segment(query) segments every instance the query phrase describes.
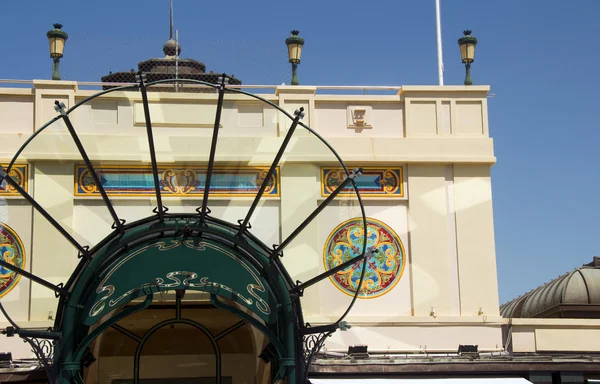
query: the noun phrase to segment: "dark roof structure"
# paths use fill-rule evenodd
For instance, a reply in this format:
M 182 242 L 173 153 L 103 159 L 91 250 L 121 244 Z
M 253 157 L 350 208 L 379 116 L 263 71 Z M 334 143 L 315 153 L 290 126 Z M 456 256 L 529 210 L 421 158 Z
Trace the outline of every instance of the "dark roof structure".
M 224 74 L 211 71 L 206 74 L 206 65 L 199 61 L 188 58 L 180 58 L 181 50 L 181 46 L 174 37 L 173 30 L 173 13 L 171 7 L 170 20 L 170 37 L 163 46 L 164 58 L 154 58 L 138 63 L 138 70 L 146 75 L 146 82 L 150 83 L 155 81 L 171 79 L 173 78 L 197 80 L 215 84 L 220 82 L 219 78 Z M 101 81 L 105 83 L 137 83 L 137 71 L 131 69 L 130 71 L 112 72 L 102 77 Z M 159 86 L 154 86 L 147 89 L 150 91 L 179 91 L 183 85 L 182 83 L 173 84 L 171 83 L 164 83 Z M 238 79 L 233 75 L 225 75 L 228 84 L 237 85 L 242 84 L 242 80 Z M 214 89 L 196 88 L 195 92 L 214 92 Z M 119 86 L 111 84 L 112 85 L 104 85 L 102 89 L 109 89 Z M 189 83 L 186 87 L 186 91 L 190 90 Z
M 593 261 L 561 276 L 501 306 L 499 311 L 504 318 L 600 318 L 600 257 L 594 256 Z

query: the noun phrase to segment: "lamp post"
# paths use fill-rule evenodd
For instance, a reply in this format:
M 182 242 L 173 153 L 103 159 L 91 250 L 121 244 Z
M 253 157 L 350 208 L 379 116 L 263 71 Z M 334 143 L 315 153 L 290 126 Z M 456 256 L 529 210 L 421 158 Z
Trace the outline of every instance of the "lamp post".
M 463 30 L 464 36 L 457 40 L 460 47 L 462 61 L 465 65 L 466 69 L 466 74 L 464 82 L 464 85 L 472 85 L 472 79 L 470 73 L 471 62 L 474 62 L 475 47 L 478 41 L 477 37 L 471 36 L 471 30 Z
M 62 59 L 66 40 L 68 39 L 68 34 L 61 29 L 62 25 L 55 22 L 54 29 L 47 32 L 47 37 L 49 41 L 50 51 L 50 55 L 53 60 L 53 69 L 52 80 L 61 80 L 59 69 L 59 62 L 61 57 Z
M 289 61 L 292 65 L 292 76 L 291 85 L 299 85 L 297 74 L 297 65 L 300 63 L 300 59 L 304 43 L 304 39 L 298 36 L 299 32 L 298 30 L 292 30 L 290 36 L 286 40 L 286 44 L 288 48 L 288 53 Z

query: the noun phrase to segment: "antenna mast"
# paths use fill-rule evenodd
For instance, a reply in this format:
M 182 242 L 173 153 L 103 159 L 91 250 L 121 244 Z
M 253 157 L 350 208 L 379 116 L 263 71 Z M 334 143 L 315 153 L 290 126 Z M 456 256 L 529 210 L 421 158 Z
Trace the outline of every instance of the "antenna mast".
M 172 39 L 174 38 L 173 29 L 173 0 L 170 0 L 170 39 Z

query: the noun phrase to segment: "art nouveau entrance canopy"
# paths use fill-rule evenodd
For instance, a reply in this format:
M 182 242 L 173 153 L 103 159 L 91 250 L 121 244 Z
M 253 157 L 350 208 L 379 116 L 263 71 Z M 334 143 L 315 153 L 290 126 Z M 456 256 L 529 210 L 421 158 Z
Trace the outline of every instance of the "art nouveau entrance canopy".
M 346 325 L 343 320 L 356 299 L 364 276 L 364 260 L 368 244 L 365 215 L 355 179 L 362 173 L 360 169 L 349 170 L 333 148 L 316 132 L 301 121 L 304 113 L 301 107 L 292 115 L 270 101 L 228 85 L 224 75 L 216 85 L 194 80 L 173 79 L 147 83 L 140 72 L 137 84 L 104 90 L 68 108 L 58 100 L 55 105 L 57 116 L 38 130 L 18 151 L 9 165 L 0 170 L 0 181 L 19 194 L 63 237 L 75 248 L 81 259 L 68 281 L 55 284 L 1 257 L 0 267 L 27 278 L 55 292 L 59 300 L 54 326 L 48 331 L 37 331 L 20 328 L 15 322 L 4 331 L 9 335 L 17 335 L 29 342 L 47 371 L 51 383 L 82 382 L 82 371 L 93 356 L 88 346 L 103 332 L 110 328 L 120 330 L 118 322 L 151 305 L 154 295 L 169 291 L 176 292 L 176 302 L 172 318 L 160 322 L 142 336 L 127 334 L 137 344 L 132 380 L 138 384 L 140 352 L 152 334 L 165 327 L 176 324 L 190 325 L 207 336 L 216 356 L 214 378 L 220 384 L 222 375 L 219 340 L 238 326 L 214 335 L 199 321 L 186 318 L 181 309 L 185 291 L 200 291 L 208 295 L 213 306 L 234 314 L 245 324 L 250 324 L 268 340 L 273 382 L 301 383 L 306 380 L 310 364 L 327 336 Z M 153 198 L 157 205 L 144 216 L 128 223 L 119 213 L 105 188 L 106 178 L 98 168 L 96 157 L 89 155 L 72 118 L 77 109 L 99 97 L 114 92 L 134 92 L 142 101 Z M 233 224 L 210 212 L 211 192 L 215 185 L 217 171 L 216 159 L 224 100 L 227 93 L 241 94 L 268 104 L 287 120 L 278 149 L 257 180 L 257 189 L 245 193 L 252 199 L 245 215 Z M 215 90 L 214 123 L 209 154 L 202 164 L 206 176 L 194 180 L 199 199 L 195 210 L 169 211 L 164 197 L 170 185 L 182 185 L 181 180 L 191 180 L 191 175 L 163 172 L 157 160 L 156 141 L 147 92 L 150 87 L 175 83 L 193 84 Z M 58 123 L 62 124 L 81 157 L 81 175 L 86 187 L 99 196 L 113 224 L 108 234 L 93 246 L 84 245 L 79 239 L 86 237 L 72 234 L 41 204 L 24 189 L 17 176 L 15 164 L 27 158 L 27 148 L 57 144 L 56 137 L 49 134 Z M 254 235 L 252 230 L 271 223 L 251 222 L 257 208 L 272 189 L 293 137 L 298 130 L 303 130 L 314 136 L 330 151 L 332 158 L 343 171 L 337 187 L 322 200 L 315 211 L 302 213 L 305 217 L 301 224 L 278 244 L 270 247 Z M 327 271 L 301 282 L 289 274 L 281 260 L 285 250 L 341 192 L 345 199 L 354 199 L 362 214 L 354 243 L 358 245 L 355 258 L 339 262 Z M 328 325 L 312 327 L 303 320 L 301 298 L 308 287 L 345 269 L 359 272 L 348 310 L 340 314 L 338 320 Z M 190 155 L 194 153 L 194 146 L 190 144 Z M 53 253 L 51 246 L 45 252 Z M 187 154 L 177 154 L 180 159 Z

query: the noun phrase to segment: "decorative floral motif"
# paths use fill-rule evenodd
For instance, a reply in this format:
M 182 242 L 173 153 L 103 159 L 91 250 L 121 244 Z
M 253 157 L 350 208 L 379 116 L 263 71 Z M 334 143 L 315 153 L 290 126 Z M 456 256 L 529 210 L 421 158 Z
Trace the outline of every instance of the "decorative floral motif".
M 196 189 L 200 184 L 197 178 L 197 173 L 192 169 L 184 168 L 182 169 L 167 169 L 162 174 L 162 180 L 159 182 L 163 189 L 173 194 L 186 194 Z
M 402 276 L 405 264 L 405 252 L 401 241 L 397 234 L 386 224 L 375 219 L 367 218 L 367 249 L 371 248 L 377 252 L 367 257 L 367 265 L 363 282 L 360 288 L 359 298 L 374 298 L 383 295 L 391 290 L 398 282 Z M 333 230 L 325 245 L 324 252 L 324 261 L 325 269 L 329 270 L 361 254 L 363 247 L 364 235 L 362 218 L 354 218 L 343 223 Z M 357 263 L 334 274 L 330 279 L 338 289 L 347 294 L 353 296 L 356 291 L 364 263 Z
M 277 182 L 276 181 L 274 176 L 271 176 L 267 182 L 264 192 L 267 195 L 272 193 L 276 187 Z M 257 173 L 256 180 L 256 185 L 260 187 L 266 178 L 268 174 L 268 171 L 269 170 L 265 169 Z
M 26 191 L 27 191 L 28 166 L 26 165 L 15 164 L 7 174 L 21 187 Z M 20 195 L 14 187 L 4 180 L 0 185 L 0 195 Z
M 26 258 L 24 248 L 22 242 L 14 230 L 7 225 L 0 222 L 0 259 L 10 264 L 23 269 L 25 265 Z M 8 268 L 0 266 L 0 298 L 8 294 L 17 284 L 21 276 Z

